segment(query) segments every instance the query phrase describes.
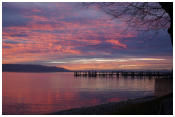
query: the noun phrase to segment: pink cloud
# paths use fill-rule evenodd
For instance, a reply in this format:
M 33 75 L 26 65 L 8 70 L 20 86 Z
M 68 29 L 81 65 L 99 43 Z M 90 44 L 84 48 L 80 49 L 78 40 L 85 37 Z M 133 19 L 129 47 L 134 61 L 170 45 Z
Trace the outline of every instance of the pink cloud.
M 122 43 L 117 40 L 110 39 L 112 40 L 108 40 L 105 42 L 111 43 L 111 44 L 115 46 L 113 47 L 118 47 L 127 48 L 127 45 Z
M 51 16 L 49 19 L 47 15 L 36 15 L 36 13 L 43 13 L 42 9 L 38 8 L 31 9 L 32 13 L 28 13 L 24 12 L 23 15 L 25 18 L 29 18 L 31 20 L 24 26 L 17 26 L 5 27 L 3 30 L 3 39 L 7 39 L 11 41 L 15 41 L 19 43 L 12 44 L 4 42 L 3 43 L 4 46 L 10 46 L 10 48 L 3 48 L 3 58 L 7 58 L 2 61 L 11 62 L 22 61 L 22 57 L 26 62 L 28 59 L 29 63 L 32 59 L 28 56 L 36 56 L 35 60 L 40 59 L 44 60 L 51 59 L 51 56 L 64 57 L 80 55 L 94 55 L 99 54 L 94 52 L 84 52 L 78 47 L 85 47 L 90 45 L 93 46 L 99 45 L 103 42 L 107 42 L 112 44 L 120 48 L 127 48 L 127 45 L 120 42 L 121 39 L 131 37 L 133 37 L 137 34 L 134 32 L 130 32 L 123 34 L 121 29 L 127 25 L 121 22 L 117 23 L 114 21 L 107 21 L 108 16 L 104 15 L 104 18 L 98 17 L 94 18 L 90 20 L 88 19 L 83 19 L 85 23 L 83 23 L 80 21 L 66 21 L 65 19 L 68 17 L 75 19 L 81 15 L 76 12 L 72 12 L 72 8 L 65 8 L 65 6 L 61 4 L 57 4 L 56 7 L 53 7 L 55 11 L 61 9 L 65 9 L 64 13 L 58 15 L 57 12 L 49 12 Z M 19 36 L 15 34 L 24 34 L 27 36 Z M 46 7 L 48 11 L 53 9 L 50 7 Z M 106 53 L 103 49 L 100 53 Z M 118 38 L 120 40 L 114 40 L 114 38 Z M 81 13 L 82 17 L 85 15 Z M 40 23 L 44 21 L 44 24 Z M 25 40 L 25 43 L 21 42 Z M 93 16 L 98 15 L 97 13 Z M 48 54 L 50 55 L 48 58 Z

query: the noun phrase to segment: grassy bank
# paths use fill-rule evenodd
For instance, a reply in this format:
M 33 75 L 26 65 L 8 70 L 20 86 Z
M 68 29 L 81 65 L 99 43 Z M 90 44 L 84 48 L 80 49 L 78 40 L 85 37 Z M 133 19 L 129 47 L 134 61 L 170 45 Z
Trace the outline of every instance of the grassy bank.
M 78 108 L 76 109 L 67 110 L 59 112 L 51 113 L 53 115 L 161 115 L 166 114 L 164 115 L 169 115 L 173 114 L 173 95 L 172 93 L 165 96 L 159 97 L 148 97 L 131 100 L 120 102 L 116 102 L 105 104 L 95 106 L 91 107 Z

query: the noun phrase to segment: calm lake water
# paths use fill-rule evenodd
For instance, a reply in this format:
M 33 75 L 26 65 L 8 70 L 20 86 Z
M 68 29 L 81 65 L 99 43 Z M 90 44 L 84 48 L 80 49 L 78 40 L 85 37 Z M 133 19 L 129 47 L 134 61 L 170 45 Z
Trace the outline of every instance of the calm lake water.
M 2 72 L 2 80 L 2 108 L 3 114 L 45 114 L 55 112 L 62 110 L 80 107 L 84 107 L 89 106 L 101 104 L 116 101 L 114 102 L 141 97 L 151 96 L 155 95 L 155 78 L 148 79 L 150 78 L 125 78 L 121 77 L 117 78 L 113 77 L 109 78 L 96 78 L 74 77 L 73 72 L 65 73 L 61 72 L 53 73 L 24 73 L 6 72 Z

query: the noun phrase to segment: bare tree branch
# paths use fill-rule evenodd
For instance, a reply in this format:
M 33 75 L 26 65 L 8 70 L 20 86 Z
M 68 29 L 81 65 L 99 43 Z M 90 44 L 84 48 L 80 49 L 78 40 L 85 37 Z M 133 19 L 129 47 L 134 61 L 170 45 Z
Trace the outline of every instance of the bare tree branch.
M 172 16 L 170 16 L 170 10 L 168 9 L 164 9 L 166 8 L 165 5 L 171 4 L 173 3 L 165 3 L 141 2 L 99 2 L 97 3 L 84 3 L 85 6 L 94 6 L 100 9 L 114 18 L 121 18 L 127 23 L 129 27 L 133 27 L 138 29 L 136 30 L 146 30 L 144 31 L 150 30 L 169 29 L 172 28 L 172 22 Z M 173 45 L 172 29 L 171 30 L 171 31 L 168 30 L 168 31 L 171 36 L 171 41 Z M 165 6 L 162 6 L 163 5 Z

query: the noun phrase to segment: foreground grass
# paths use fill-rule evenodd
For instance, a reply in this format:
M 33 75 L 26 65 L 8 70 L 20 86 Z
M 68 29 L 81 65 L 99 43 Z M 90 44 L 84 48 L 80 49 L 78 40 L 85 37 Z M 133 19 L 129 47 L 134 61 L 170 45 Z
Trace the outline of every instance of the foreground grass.
M 50 113 L 53 115 L 165 115 L 172 115 L 173 113 L 173 95 L 171 92 L 171 94 L 157 98 L 153 97 L 149 97 L 138 99 L 125 101 L 123 102 L 116 102 L 105 104 L 95 106 L 91 107 L 80 108 L 63 111 L 54 113 Z

